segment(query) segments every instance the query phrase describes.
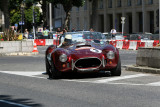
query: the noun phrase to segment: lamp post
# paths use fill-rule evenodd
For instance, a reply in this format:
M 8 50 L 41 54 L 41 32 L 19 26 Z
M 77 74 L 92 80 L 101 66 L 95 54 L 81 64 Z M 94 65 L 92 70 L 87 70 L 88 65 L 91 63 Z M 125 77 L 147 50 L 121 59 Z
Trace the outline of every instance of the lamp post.
M 35 21 L 35 13 L 36 13 L 34 8 L 37 7 L 40 9 L 40 12 L 42 12 L 41 9 L 41 5 L 39 3 L 37 4 L 33 3 L 32 12 L 33 10 L 32 18 L 33 16 L 33 29 L 34 39 L 36 39 L 36 34 Z
M 35 26 L 35 14 L 34 16 L 35 13 L 34 8 L 35 4 L 33 2 L 33 28 L 34 40 L 36 35 Z
M 23 33 L 23 29 L 24 21 L 24 1 L 22 1 L 21 8 L 21 33 Z
M 122 22 L 121 20 L 122 26 L 122 37 L 123 35 L 124 29 L 125 17 L 121 17 Z

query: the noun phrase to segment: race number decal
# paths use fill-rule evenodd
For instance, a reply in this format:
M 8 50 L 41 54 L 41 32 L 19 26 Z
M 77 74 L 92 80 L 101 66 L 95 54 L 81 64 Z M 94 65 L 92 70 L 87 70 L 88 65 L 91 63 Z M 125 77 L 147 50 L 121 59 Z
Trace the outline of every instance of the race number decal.
M 93 48 L 89 50 L 92 52 L 97 53 L 101 53 L 102 51 L 98 49 Z

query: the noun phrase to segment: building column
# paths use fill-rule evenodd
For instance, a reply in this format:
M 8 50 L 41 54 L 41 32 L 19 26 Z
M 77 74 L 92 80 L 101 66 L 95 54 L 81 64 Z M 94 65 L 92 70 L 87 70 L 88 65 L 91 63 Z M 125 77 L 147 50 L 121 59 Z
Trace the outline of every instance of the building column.
M 158 9 L 154 9 L 154 32 L 155 32 L 160 29 L 157 27 L 157 22 L 156 24 L 157 21 L 156 16 L 157 18 L 156 14 L 156 10 Z
M 116 12 L 116 8 L 115 10 L 116 6 L 116 2 L 117 1 L 113 0 L 112 4 L 113 6 L 113 14 L 112 12 L 113 18 L 113 28 L 115 28 L 116 30 L 117 26 L 116 24 L 118 23 L 116 23 L 117 21 Z
M 103 12 L 104 16 L 104 32 L 107 32 L 107 17 L 106 13 L 108 12 L 106 10 L 107 6 L 106 8 L 107 3 L 106 0 L 103 0 L 103 5 L 104 3 L 103 7 L 104 5 L 104 14 Z
M 132 12 L 132 33 L 135 32 L 137 32 L 138 22 L 136 15 L 136 13 L 134 9 Z

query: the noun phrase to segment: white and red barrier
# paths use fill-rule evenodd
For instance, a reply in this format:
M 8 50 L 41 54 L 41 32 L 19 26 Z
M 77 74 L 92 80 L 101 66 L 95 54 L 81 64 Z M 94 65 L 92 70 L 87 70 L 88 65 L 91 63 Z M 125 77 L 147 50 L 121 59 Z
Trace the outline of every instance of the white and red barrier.
M 108 43 L 119 49 L 124 49 L 129 50 L 127 49 L 132 50 L 136 50 L 140 47 L 147 47 L 145 48 L 150 47 L 155 47 L 158 43 L 159 45 L 159 40 L 144 40 L 146 41 L 142 40 L 144 41 L 140 40 L 111 40 L 107 41 L 110 42 Z M 36 39 L 34 40 L 35 39 L 31 40 L 34 41 L 37 45 L 38 46 L 47 46 L 51 45 L 55 44 L 53 45 L 59 44 L 59 39 L 58 41 L 54 39 Z
M 125 49 L 136 50 L 140 47 L 146 47 L 144 48 L 151 47 L 155 47 L 158 43 L 159 45 L 159 40 L 144 40 L 146 41 L 142 40 L 144 41 L 138 40 L 110 40 L 109 43 L 110 44 L 119 49 Z

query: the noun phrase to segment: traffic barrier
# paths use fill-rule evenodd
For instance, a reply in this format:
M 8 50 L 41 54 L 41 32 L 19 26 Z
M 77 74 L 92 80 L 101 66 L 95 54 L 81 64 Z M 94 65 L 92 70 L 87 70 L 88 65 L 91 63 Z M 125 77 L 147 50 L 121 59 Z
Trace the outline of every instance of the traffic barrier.
M 138 40 L 111 40 L 107 41 L 107 42 L 117 48 L 122 49 L 127 49 L 136 50 L 140 47 L 147 47 L 145 48 L 150 47 L 154 47 L 158 45 L 159 44 L 159 40 L 151 40 L 153 41 L 148 40 L 144 41 Z M 33 38 L 33 40 L 37 45 L 38 46 L 56 45 L 59 45 L 59 38 L 58 40 L 56 39 L 36 39 L 34 40 Z M 28 41 L 30 41 L 29 39 Z
M 129 47 L 129 41 L 128 40 L 124 40 L 123 42 L 123 46 L 122 49 L 128 49 Z
M 112 46 L 116 47 L 116 43 L 117 44 L 115 40 L 111 41 L 109 41 L 109 44 L 114 45 Z
M 153 47 L 157 46 L 159 44 L 159 40 L 154 40 L 153 45 Z
M 40 46 L 45 46 L 46 42 L 45 44 L 46 40 L 47 39 L 36 39 L 34 40 L 37 45 Z
M 117 40 L 117 43 L 116 48 L 121 49 L 122 49 L 123 45 L 123 41 Z
M 153 40 L 151 41 L 145 41 L 145 48 L 149 47 L 153 47 L 154 40 L 153 42 Z
M 45 44 L 46 46 L 53 45 L 53 39 L 45 39 Z
M 131 49 L 136 50 L 137 50 L 138 46 L 137 48 L 137 41 L 130 41 L 129 44 L 129 48 L 127 48 L 133 50 Z

